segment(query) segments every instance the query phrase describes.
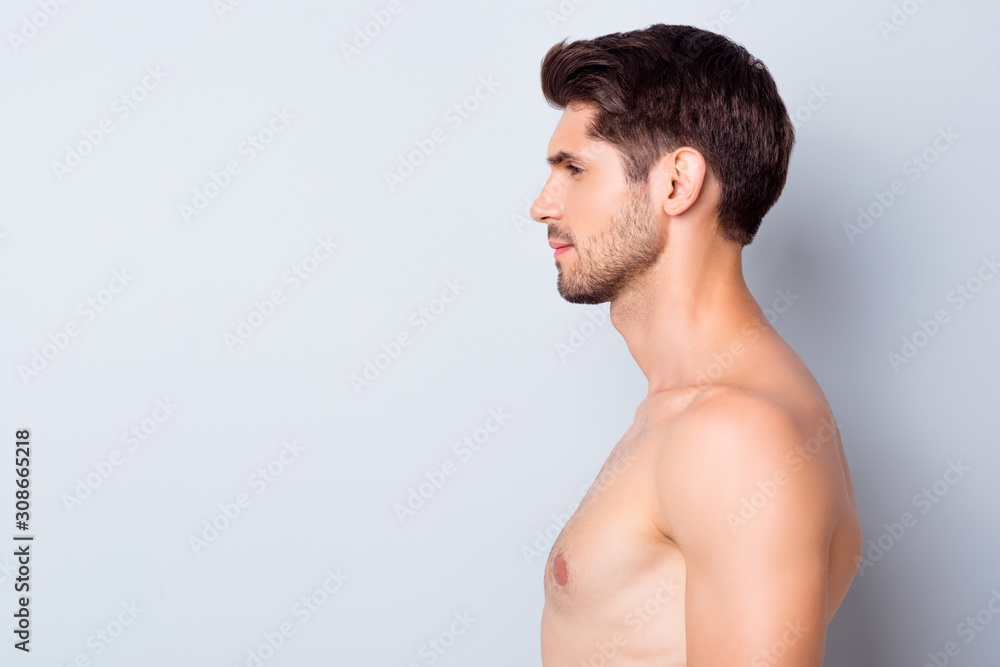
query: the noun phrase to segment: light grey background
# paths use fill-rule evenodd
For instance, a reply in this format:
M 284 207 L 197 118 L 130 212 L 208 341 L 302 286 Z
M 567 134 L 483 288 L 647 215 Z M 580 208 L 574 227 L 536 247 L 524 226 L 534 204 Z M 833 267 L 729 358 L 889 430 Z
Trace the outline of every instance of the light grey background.
M 2 664 L 69 665 L 81 655 L 95 665 L 239 665 L 286 621 L 295 629 L 265 665 L 430 665 L 428 646 L 462 614 L 475 619 L 435 665 L 538 665 L 544 535 L 577 499 L 629 423 L 647 385 L 617 333 L 601 320 L 608 307 L 579 307 L 560 300 L 544 227 L 528 220 L 526 208 L 546 179 L 545 146 L 559 115 L 539 94 L 539 60 L 554 42 L 663 23 L 684 23 L 725 32 L 766 62 L 799 126 L 787 186 L 744 256 L 748 282 L 764 307 L 782 290 L 796 299 L 774 322 L 824 387 L 840 424 L 867 540 L 890 547 L 859 574 L 829 629 L 826 665 L 924 665 L 951 640 L 961 651 L 948 664 L 985 667 L 1000 651 L 1000 621 L 960 634 L 959 623 L 983 609 L 999 587 L 996 333 L 1000 280 L 969 285 L 980 290 L 959 309 L 953 291 L 1000 251 L 995 209 L 998 7 L 993 2 L 599 2 L 400 2 L 401 11 L 349 61 L 342 50 L 389 3 L 243 2 L 226 12 L 210 0 L 153 3 L 14 1 L 2 10 L 0 168 L 0 346 L 1 540 L 12 545 L 14 430 L 32 431 L 32 653 L 12 649 L 13 559 L 0 555 Z M 275 288 L 286 298 L 246 341 L 230 350 L 224 338 Z M 393 190 L 384 176 L 439 127 L 446 140 Z M 232 159 L 241 170 L 190 223 L 179 212 Z M 340 245 L 296 291 L 281 276 L 313 252 L 320 236 Z M 394 509 L 450 459 L 454 473 L 403 523 Z M 251 503 L 197 555 L 190 541 L 242 492 Z M 54 167 L 107 117 L 115 127 L 61 180 Z M 270 123 L 275 109 L 295 116 L 251 162 L 239 146 Z M 898 179 L 905 189 L 861 235 L 844 230 Z M 264 490 L 250 478 L 293 440 L 302 450 Z M 940 309 L 948 319 L 903 365 L 889 360 Z M 931 505 L 914 498 L 958 462 L 970 469 Z M 444 114 L 476 91 L 482 77 L 496 86 L 457 127 Z M 95 638 L 115 627 L 124 602 L 143 609 L 112 645 Z M 143 423 L 153 433 L 132 451 L 120 434 Z M 358 392 L 350 378 L 377 360 L 384 368 Z M 412 336 L 395 359 L 376 356 L 403 332 Z M 304 621 L 295 604 L 313 594 L 326 601 Z M 88 477 L 100 486 L 71 508 L 66 501 Z M 337 569 L 349 578 L 333 594 L 315 594 Z M 485 443 L 463 459 L 452 446 L 466 435 Z M 906 511 L 916 520 L 899 538 L 887 531 Z M 78 306 L 91 297 L 106 301 L 91 322 Z M 483 441 L 490 409 L 510 416 Z M 148 68 L 166 73 L 155 88 L 139 89 Z M 458 296 L 441 312 L 446 281 L 458 281 Z M 909 160 L 927 151 L 934 163 L 915 173 Z M 120 463 L 105 480 L 98 471 L 117 449 Z M 28 374 L 34 352 L 51 356 L 37 375 Z M 157 398 L 178 406 L 157 425 Z M 145 98 L 121 118 L 121 95 Z M 56 344 L 68 323 L 78 324 L 79 334 Z M 420 308 L 439 313 L 419 330 Z M 132 277 L 123 289 L 111 276 L 122 269 Z

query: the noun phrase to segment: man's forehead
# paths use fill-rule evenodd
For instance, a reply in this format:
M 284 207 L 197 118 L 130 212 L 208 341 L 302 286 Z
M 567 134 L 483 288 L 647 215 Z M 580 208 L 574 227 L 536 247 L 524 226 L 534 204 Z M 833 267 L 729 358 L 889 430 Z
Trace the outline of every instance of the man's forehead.
M 558 122 L 548 145 L 548 154 L 547 158 L 551 165 L 564 159 L 573 161 L 586 160 L 590 161 L 600 159 L 611 146 L 607 143 L 594 138 L 587 134 L 587 129 L 596 109 L 595 105 L 571 104 L 565 108 Z

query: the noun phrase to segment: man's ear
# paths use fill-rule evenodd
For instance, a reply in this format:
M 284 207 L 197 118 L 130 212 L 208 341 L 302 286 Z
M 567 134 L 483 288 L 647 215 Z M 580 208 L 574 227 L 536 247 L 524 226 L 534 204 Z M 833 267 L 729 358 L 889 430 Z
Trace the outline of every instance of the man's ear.
M 665 214 L 672 216 L 679 216 L 694 205 L 699 197 L 706 179 L 707 164 L 702 154 L 694 148 L 683 146 L 663 156 L 653 167 L 650 174 L 650 184 L 654 193 L 658 196 L 659 204 Z

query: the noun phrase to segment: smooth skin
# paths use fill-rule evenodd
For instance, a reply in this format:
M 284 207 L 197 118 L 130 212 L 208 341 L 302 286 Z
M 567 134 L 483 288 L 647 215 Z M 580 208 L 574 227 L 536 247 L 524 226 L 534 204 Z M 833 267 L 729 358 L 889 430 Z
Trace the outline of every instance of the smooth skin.
M 576 102 L 564 110 L 547 148 L 551 174 L 531 210 L 533 219 L 547 225 L 550 243 L 573 245 L 556 256 L 559 293 L 573 303 L 611 302 L 611 320 L 648 381 L 648 391 L 629 428 L 553 546 L 545 570 L 546 601 L 540 628 L 544 667 L 653 665 L 698 667 L 821 666 L 827 626 L 847 592 L 860 561 L 863 541 L 848 467 L 830 405 L 808 368 L 770 325 L 743 280 L 741 244 L 721 238 L 714 219 L 721 187 L 699 150 L 684 145 L 658 159 L 643 189 L 629 188 L 618 149 L 585 134 L 596 107 Z

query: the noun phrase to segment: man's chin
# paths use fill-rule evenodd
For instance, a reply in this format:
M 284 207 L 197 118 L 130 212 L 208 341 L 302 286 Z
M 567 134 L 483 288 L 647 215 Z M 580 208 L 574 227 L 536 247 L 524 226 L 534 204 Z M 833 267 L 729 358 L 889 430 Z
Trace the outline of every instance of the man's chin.
M 561 297 L 565 300 L 570 303 L 586 305 L 594 305 L 604 303 L 612 300 L 613 296 L 603 292 L 575 290 L 565 286 L 560 282 L 557 285 L 557 289 Z
M 604 299 L 592 297 L 591 295 L 586 295 L 572 294 L 570 295 L 562 294 L 562 296 L 567 302 L 584 305 L 595 305 L 603 303 L 610 299 Z

